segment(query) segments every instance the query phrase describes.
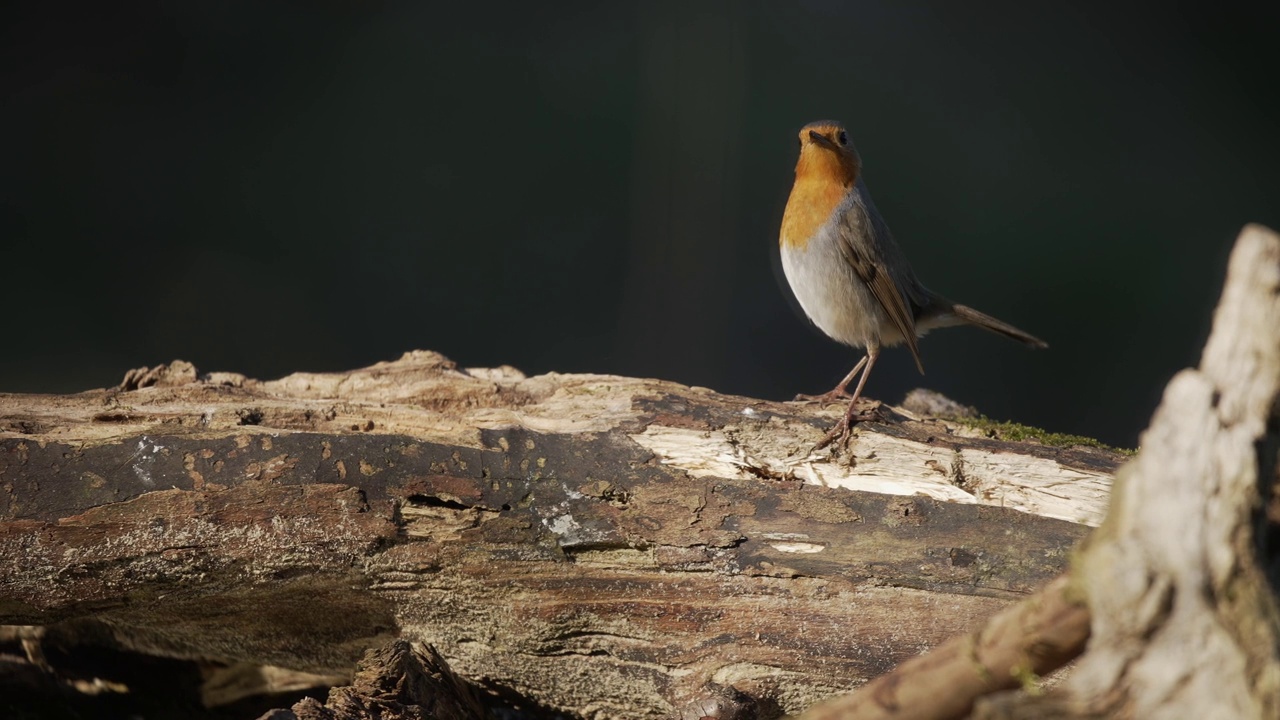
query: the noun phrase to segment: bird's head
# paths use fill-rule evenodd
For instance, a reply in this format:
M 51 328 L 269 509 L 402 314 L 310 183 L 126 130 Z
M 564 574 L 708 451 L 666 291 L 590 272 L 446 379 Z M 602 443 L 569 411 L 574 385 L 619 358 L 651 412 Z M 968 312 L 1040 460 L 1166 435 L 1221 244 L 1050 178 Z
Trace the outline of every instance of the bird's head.
M 817 121 L 804 126 L 799 133 L 800 154 L 796 169 L 796 182 L 809 181 L 836 183 L 843 187 L 851 187 L 856 183 L 861 167 L 860 158 L 849 139 L 846 129 L 839 123 L 832 121 Z

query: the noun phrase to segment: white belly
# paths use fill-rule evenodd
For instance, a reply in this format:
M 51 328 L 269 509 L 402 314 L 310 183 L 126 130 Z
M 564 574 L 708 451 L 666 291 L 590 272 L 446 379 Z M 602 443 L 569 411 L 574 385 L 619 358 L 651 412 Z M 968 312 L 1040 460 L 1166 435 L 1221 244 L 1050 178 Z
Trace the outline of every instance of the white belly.
M 784 273 L 792 290 L 809 319 L 828 336 L 842 343 L 859 348 L 878 347 L 900 343 L 903 339 L 889 324 L 883 309 L 841 254 L 828 226 L 801 249 L 783 243 L 781 254 Z

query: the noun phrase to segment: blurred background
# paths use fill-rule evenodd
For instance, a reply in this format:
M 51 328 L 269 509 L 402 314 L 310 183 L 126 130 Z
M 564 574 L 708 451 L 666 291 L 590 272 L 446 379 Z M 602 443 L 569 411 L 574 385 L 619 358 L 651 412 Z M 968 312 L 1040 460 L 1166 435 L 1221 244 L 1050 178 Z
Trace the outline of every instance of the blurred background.
M 186 358 L 202 371 L 227 370 L 261 378 L 360 367 L 417 348 L 438 350 L 465 366 L 515 365 L 527 373 L 590 372 L 651 376 L 774 400 L 829 389 L 860 356 L 823 337 L 793 310 L 777 269 L 777 232 L 793 174 L 798 128 L 814 119 L 835 118 L 849 126 L 876 202 L 927 286 L 1045 338 L 1052 349 L 1035 352 L 975 329 L 938 330 L 923 342 L 924 378 L 901 348 L 885 353 L 869 384 L 868 395 L 896 403 L 910 387 L 929 386 L 990 415 L 1133 446 L 1171 374 L 1198 361 L 1233 237 L 1250 220 L 1280 228 L 1280 77 L 1274 45 L 1279 5 L 1082 9 L 1070 3 L 798 2 L 423 3 L 419 2 L 123 2 L 94 4 L 10 3 L 0 33 L 0 256 L 8 326 L 0 345 L 0 392 L 69 392 L 113 385 L 132 367 Z

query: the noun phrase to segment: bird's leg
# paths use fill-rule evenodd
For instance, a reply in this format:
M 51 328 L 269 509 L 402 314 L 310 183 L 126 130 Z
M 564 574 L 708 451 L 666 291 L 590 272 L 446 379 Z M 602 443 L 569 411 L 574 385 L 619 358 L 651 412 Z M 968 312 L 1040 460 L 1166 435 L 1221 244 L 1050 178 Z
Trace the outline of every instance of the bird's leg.
M 853 397 L 847 391 L 847 386 L 859 372 L 868 362 L 869 354 L 864 356 L 834 389 L 819 395 L 810 395 L 800 394 L 795 397 L 795 401 L 822 402 L 822 403 L 831 402 L 840 399 L 847 399 Z
M 867 379 L 878 355 L 878 349 L 868 348 L 867 355 L 861 363 L 855 369 L 863 368 L 862 372 L 845 414 L 837 424 L 815 445 L 814 450 L 819 450 L 836 441 L 842 444 L 846 444 L 850 436 L 854 418 L 857 414 L 856 405 L 860 398 Z

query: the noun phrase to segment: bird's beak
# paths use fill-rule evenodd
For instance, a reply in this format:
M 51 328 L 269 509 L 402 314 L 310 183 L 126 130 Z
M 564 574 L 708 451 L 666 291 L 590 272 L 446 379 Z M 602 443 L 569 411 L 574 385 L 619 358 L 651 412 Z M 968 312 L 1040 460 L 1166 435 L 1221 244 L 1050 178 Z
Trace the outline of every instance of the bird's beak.
M 838 151 L 838 146 L 826 137 L 816 131 L 810 130 L 809 134 L 811 141 L 829 150 Z

